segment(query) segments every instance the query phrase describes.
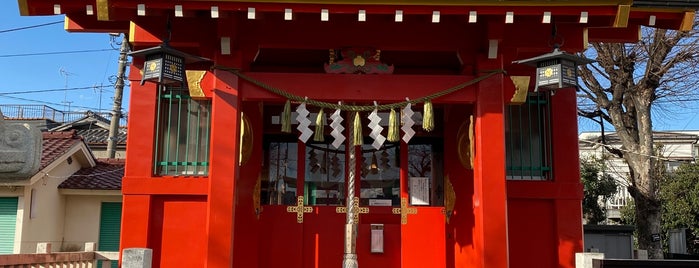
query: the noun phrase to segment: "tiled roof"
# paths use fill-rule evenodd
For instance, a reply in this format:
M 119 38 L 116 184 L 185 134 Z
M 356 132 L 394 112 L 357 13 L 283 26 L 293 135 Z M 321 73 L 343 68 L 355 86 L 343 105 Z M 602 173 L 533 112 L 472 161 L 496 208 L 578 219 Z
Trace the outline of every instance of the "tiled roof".
M 97 159 L 95 167 L 81 169 L 72 175 L 58 186 L 58 188 L 65 189 L 76 189 L 99 190 L 120 190 L 121 186 L 122 178 L 124 174 L 124 159 Z
M 41 165 L 40 169 L 44 169 L 55 160 L 67 152 L 71 148 L 81 142 L 82 142 L 82 138 L 76 135 L 75 131 L 62 131 L 60 132 L 43 132 L 42 150 L 41 161 Z
M 83 137 L 88 144 L 107 144 L 109 136 L 109 130 L 101 128 L 95 128 L 93 129 L 77 129 L 77 134 Z M 126 133 L 124 129 L 120 129 L 117 135 L 117 144 L 126 144 Z

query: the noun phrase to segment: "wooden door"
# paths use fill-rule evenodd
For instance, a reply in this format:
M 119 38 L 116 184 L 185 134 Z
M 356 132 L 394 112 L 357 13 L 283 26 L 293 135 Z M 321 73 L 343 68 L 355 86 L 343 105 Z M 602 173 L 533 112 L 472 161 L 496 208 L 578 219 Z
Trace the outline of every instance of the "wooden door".
M 401 180 L 401 208 L 394 209 L 394 213 L 400 214 L 401 222 L 401 268 L 446 267 L 446 242 L 444 204 L 443 144 L 440 138 L 414 138 L 409 145 L 403 144 L 401 152 L 401 158 L 403 165 Z

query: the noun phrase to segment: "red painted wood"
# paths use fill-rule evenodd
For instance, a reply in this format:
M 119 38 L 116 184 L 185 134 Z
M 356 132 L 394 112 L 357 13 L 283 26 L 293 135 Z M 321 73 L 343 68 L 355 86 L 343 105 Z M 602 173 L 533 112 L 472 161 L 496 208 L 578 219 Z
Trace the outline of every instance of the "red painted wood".
M 69 32 L 91 32 L 114 33 L 128 33 L 129 23 L 126 21 L 98 21 L 94 20 L 94 16 L 90 16 L 82 14 L 66 15 L 65 20 L 64 29 Z
M 588 37 L 590 42 L 602 42 L 609 43 L 620 42 L 633 43 L 639 41 L 641 37 L 641 24 L 637 24 L 633 25 L 629 25 L 625 28 L 620 29 L 618 28 L 588 28 Z
M 507 194 L 508 198 L 537 199 L 582 199 L 583 194 L 581 188 L 580 182 L 564 182 L 542 181 L 507 181 Z M 566 176 L 569 178 L 576 178 L 575 174 L 570 174 Z
M 570 197 L 560 197 L 556 200 L 554 218 L 556 225 L 556 234 L 558 238 L 558 261 L 559 267 L 575 267 L 574 252 L 583 252 L 583 245 L 582 240 L 583 236 L 582 223 L 582 205 L 583 187 L 579 178 L 579 166 L 578 141 L 572 137 L 577 137 L 577 124 L 576 91 L 572 90 L 560 90 L 552 99 L 552 122 L 554 126 L 552 130 L 553 140 L 553 152 L 554 157 L 553 168 L 553 176 L 556 183 L 569 186 L 571 193 Z
M 308 268 L 342 267 L 343 254 L 344 250 L 344 231 L 346 214 L 342 214 L 336 213 L 334 206 L 314 206 L 314 212 L 304 215 L 302 248 L 303 246 L 303 267 Z
M 446 226 L 446 267 L 479 267 L 483 253 L 476 248 L 475 237 L 475 216 L 473 212 L 474 204 L 474 186 L 473 171 L 469 170 L 462 166 L 458 157 L 457 144 L 458 138 L 456 134 L 463 123 L 468 123 L 469 116 L 473 114 L 472 107 L 458 106 L 448 108 L 445 112 L 445 135 L 444 139 L 445 146 L 444 150 L 445 170 L 444 175 L 448 175 L 455 191 L 456 201 L 453 214 Z
M 358 227 L 357 250 L 359 266 L 364 267 L 399 268 L 401 264 L 401 246 L 402 242 L 401 237 L 401 223 L 383 224 L 384 248 L 384 253 L 371 253 L 371 223 L 383 223 L 380 221 L 376 221 L 365 220 L 366 217 L 361 219 Z M 375 210 L 372 206 L 371 210 Z M 395 219 L 395 215 L 391 215 Z M 390 210 L 387 215 L 390 215 Z
M 554 201 L 556 229 L 555 238 L 558 242 L 557 247 L 558 267 L 575 268 L 575 253 L 579 252 L 583 252 L 583 229 L 580 215 L 582 215 L 581 199 L 576 198 L 572 199 L 558 199 Z
M 409 215 L 407 224 L 401 225 L 401 268 L 442 267 L 446 266 L 445 218 L 442 212 L 442 207 L 417 207 L 417 214 Z
M 508 203 L 508 218 L 511 224 L 509 224 L 509 240 L 510 268 L 516 268 L 543 267 L 550 268 L 557 267 L 557 242 L 556 232 L 552 231 L 556 229 L 556 222 L 553 217 L 555 210 L 554 205 L 552 200 L 535 199 L 510 199 Z
M 154 248 L 153 261 L 155 267 L 203 267 L 206 260 L 207 250 L 206 244 L 207 236 L 205 230 L 206 222 L 207 206 L 206 197 L 202 196 L 160 196 L 154 198 L 151 225 L 154 232 L 152 236 L 153 240 L 158 239 L 155 243 L 160 245 Z
M 507 202 L 505 186 L 505 177 L 504 118 L 503 82 L 504 76 L 499 75 L 481 82 L 478 87 L 477 100 L 475 107 L 475 147 L 474 170 L 474 205 L 473 212 L 475 216 L 475 239 L 474 243 L 476 250 L 482 252 L 482 258 L 476 267 L 486 267 L 490 268 L 499 267 L 505 268 L 509 265 L 507 225 Z M 479 69 L 494 69 L 502 67 L 502 61 L 481 59 Z
M 262 150 L 252 150 L 250 158 L 240 168 L 240 175 L 236 184 L 236 194 L 235 219 L 234 238 L 233 267 L 259 267 L 259 249 L 260 239 L 260 221 L 254 207 L 254 190 L 262 168 L 260 164 L 263 158 L 263 154 Z M 261 135 L 263 122 L 262 118 L 261 103 L 243 103 L 243 112 L 251 125 L 253 138 L 251 146 L 254 148 L 262 148 L 262 140 Z
M 156 178 L 148 177 L 132 177 L 125 177 L 122 181 L 122 194 L 126 195 L 149 194 L 164 194 L 187 195 L 206 195 L 208 190 L 209 181 L 208 178 L 202 177 L 160 177 Z
M 430 95 L 472 80 L 471 76 L 423 75 L 335 75 L 313 74 L 267 73 L 248 73 L 249 76 L 265 84 L 278 89 L 282 89 L 297 96 L 306 96 L 310 99 L 331 101 L 335 100 L 372 102 L 373 101 L 404 101 L 406 96 L 413 99 Z M 250 83 L 244 80 L 241 85 L 241 89 L 244 93 L 245 101 L 280 100 L 279 96 Z M 434 103 L 472 102 L 476 99 L 472 87 L 468 87 L 449 95 L 436 99 Z
M 157 87 L 152 83 L 147 83 L 140 86 L 140 74 L 137 79 L 134 74 L 140 71 L 135 65 L 131 65 L 130 72 L 130 81 L 131 93 L 134 97 L 129 100 L 129 112 L 139 115 L 133 118 L 129 118 L 128 123 L 129 134 L 127 140 L 128 148 L 126 152 L 126 167 L 124 173 L 125 178 L 132 177 L 151 177 L 153 173 L 153 167 L 154 141 L 152 137 L 155 137 L 156 108 L 157 96 Z M 130 189 L 123 189 L 127 191 Z
M 122 220 L 120 238 L 120 250 L 123 254 L 123 249 L 128 248 L 152 248 L 152 246 L 149 242 L 151 233 L 149 229 L 151 202 L 151 195 L 123 195 L 123 201 Z
M 303 224 L 297 224 L 296 213 L 290 213 L 286 211 L 287 206 L 263 206 L 263 211 L 260 217 L 260 234 L 259 239 L 264 242 L 259 244 L 259 268 L 275 268 L 279 267 L 298 268 L 303 268 L 303 252 Z
M 210 158 L 209 183 L 207 217 L 207 248 L 206 267 L 228 267 L 232 266 L 233 250 L 233 235 L 235 211 L 234 207 L 235 193 L 235 179 L 238 173 L 239 144 L 238 144 L 240 117 L 240 101 L 237 95 L 237 90 L 231 89 L 227 90 L 215 90 L 212 104 L 211 141 Z M 229 87 L 236 88 L 238 83 L 235 79 L 228 81 Z

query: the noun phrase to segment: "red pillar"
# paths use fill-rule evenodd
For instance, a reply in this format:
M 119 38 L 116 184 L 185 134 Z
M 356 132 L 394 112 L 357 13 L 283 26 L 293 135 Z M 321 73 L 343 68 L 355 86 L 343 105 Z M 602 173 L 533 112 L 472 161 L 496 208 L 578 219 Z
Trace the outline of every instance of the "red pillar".
M 499 74 L 478 83 L 477 100 L 475 107 L 475 147 L 474 170 L 474 202 L 475 228 L 474 233 L 476 250 L 481 252 L 482 259 L 478 267 L 497 268 L 505 268 L 509 266 L 507 224 L 507 208 L 505 172 L 505 150 L 504 143 L 505 139 L 504 120 L 503 83 L 504 75 Z M 487 70 L 502 69 L 502 60 L 495 60 L 479 59 L 479 70 Z
M 238 172 L 239 147 L 240 101 L 238 94 L 238 78 L 223 71 L 215 71 L 216 81 L 212 101 L 211 143 L 209 181 L 207 217 L 207 252 L 206 267 L 232 267 L 233 253 L 233 234 L 235 211 L 234 207 L 235 193 L 235 183 Z
M 576 92 L 572 89 L 561 89 L 551 99 L 552 104 L 551 111 L 553 126 L 552 131 L 553 143 L 552 152 L 555 157 L 553 164 L 553 177 L 562 194 L 554 202 L 556 230 L 558 241 L 558 261 L 559 267 L 575 267 L 575 261 L 574 252 L 583 252 L 582 207 L 583 187 L 580 181 L 578 146 L 577 132 L 578 128 L 577 123 Z
M 130 182 L 135 182 L 150 179 L 153 168 L 153 156 L 154 149 L 152 138 L 143 137 L 154 137 L 154 123 L 156 118 L 155 104 L 157 100 L 157 86 L 151 82 L 140 86 L 139 80 L 130 79 L 132 96 L 138 96 L 130 98 L 129 110 L 133 113 L 140 115 L 129 118 L 128 124 L 129 134 L 126 141 L 130 148 L 126 151 L 126 165 L 124 177 L 122 183 L 123 187 L 122 220 L 120 249 L 136 247 L 153 248 L 148 242 L 149 236 L 149 226 L 151 202 L 151 195 L 132 194 L 134 188 Z M 134 63 L 131 67 L 130 74 L 139 74 L 139 69 L 135 66 L 143 63 Z

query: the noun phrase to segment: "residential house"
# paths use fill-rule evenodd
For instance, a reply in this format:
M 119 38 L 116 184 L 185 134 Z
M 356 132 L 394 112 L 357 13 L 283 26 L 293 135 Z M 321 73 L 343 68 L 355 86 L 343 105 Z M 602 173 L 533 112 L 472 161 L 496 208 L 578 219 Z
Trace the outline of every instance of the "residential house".
M 604 149 L 604 145 L 616 148 L 621 148 L 621 142 L 617 134 L 613 132 L 604 135 L 603 137 L 601 132 L 584 132 L 579 135 L 579 151 L 581 159 L 592 157 L 600 159 L 606 159 L 604 172 L 608 173 L 618 180 L 618 189 L 616 194 L 606 202 L 605 206 L 607 210 L 607 218 L 612 222 L 618 222 L 621 216 L 620 209 L 626 205 L 631 198 L 626 188 L 629 184 L 629 170 L 625 160 L 610 153 Z M 655 143 L 661 146 L 661 155 L 665 160 L 667 171 L 673 171 L 683 163 L 695 163 L 699 154 L 699 131 L 655 131 L 653 134 Z
M 111 114 L 107 112 L 96 112 L 92 111 L 76 112 L 69 112 L 61 111 L 45 105 L 29 105 L 23 104 L 15 105 L 7 104 L 0 107 L 9 122 L 28 124 L 42 131 L 62 131 L 75 130 L 77 134 L 83 138 L 88 147 L 96 158 L 107 158 L 107 145 L 109 138 L 109 134 Z M 116 137 L 116 145 L 114 158 L 125 158 L 126 136 L 126 119 L 122 118 Z
M 121 178 L 123 174 L 123 160 L 101 160 L 94 157 L 83 138 L 77 135 L 76 130 L 64 132 L 42 132 L 41 163 L 39 171 L 30 176 L 10 180 L 4 179 L 0 187 L 0 254 L 29 253 L 36 251 L 36 244 L 40 242 L 50 242 L 54 251 L 69 251 L 82 250 L 85 242 L 96 242 L 102 250 L 118 250 L 121 203 Z

